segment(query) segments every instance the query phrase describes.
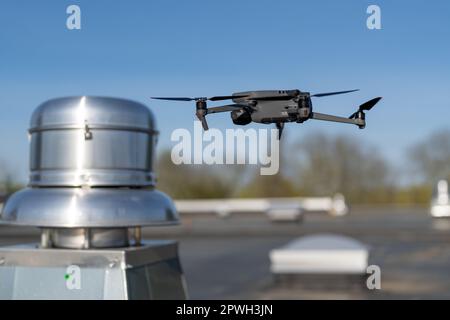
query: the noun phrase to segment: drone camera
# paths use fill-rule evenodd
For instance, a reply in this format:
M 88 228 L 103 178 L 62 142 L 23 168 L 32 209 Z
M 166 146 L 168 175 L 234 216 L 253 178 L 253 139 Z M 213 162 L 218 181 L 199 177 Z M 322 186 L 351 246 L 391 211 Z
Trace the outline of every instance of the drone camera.
M 251 116 L 249 112 L 245 110 L 236 110 L 231 112 L 231 117 L 234 124 L 239 125 L 246 125 L 252 122 Z

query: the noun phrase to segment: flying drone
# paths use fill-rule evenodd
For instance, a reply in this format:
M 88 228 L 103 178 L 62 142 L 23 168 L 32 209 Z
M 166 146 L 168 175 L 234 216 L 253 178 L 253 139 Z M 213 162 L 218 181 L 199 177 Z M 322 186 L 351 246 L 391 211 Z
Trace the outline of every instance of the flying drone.
M 365 118 L 365 111 L 371 110 L 381 99 L 381 97 L 374 98 L 360 105 L 357 111 L 348 117 L 349 118 L 338 116 L 314 112 L 311 97 L 322 97 L 343 94 L 358 91 L 359 89 L 343 91 L 313 94 L 296 89 L 294 90 L 269 90 L 238 92 L 230 96 L 198 97 L 194 98 L 186 97 L 152 97 L 152 99 L 175 101 L 195 101 L 196 105 L 196 116 L 201 122 L 204 130 L 208 130 L 208 125 L 206 119 L 206 115 L 224 112 L 231 112 L 231 117 L 234 124 L 239 125 L 246 125 L 252 122 L 267 124 L 274 123 L 279 131 L 279 138 L 281 136 L 285 123 L 290 122 L 302 123 L 310 119 L 353 124 L 357 126 L 361 129 L 365 128 L 366 123 Z M 207 101 L 221 101 L 223 100 L 231 100 L 235 103 L 226 105 L 214 107 L 207 107 Z

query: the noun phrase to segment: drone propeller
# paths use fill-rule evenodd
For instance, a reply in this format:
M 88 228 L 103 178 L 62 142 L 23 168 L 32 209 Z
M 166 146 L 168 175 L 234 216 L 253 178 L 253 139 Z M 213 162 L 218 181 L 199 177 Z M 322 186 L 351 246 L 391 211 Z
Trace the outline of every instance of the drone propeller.
M 360 105 L 357 111 L 350 116 L 349 119 L 353 119 L 358 117 L 359 114 L 362 114 L 362 116 L 364 115 L 364 111 L 368 111 L 372 109 L 382 98 L 383 97 L 378 97 L 373 99 L 372 99 Z
M 230 99 L 243 98 L 249 96 L 247 95 L 233 95 L 229 96 L 217 96 L 211 97 L 207 100 L 213 101 L 230 100 Z
M 194 101 L 200 98 L 196 98 L 180 97 L 151 97 L 151 99 L 163 100 L 174 101 Z
M 333 95 L 337 95 L 341 94 L 350 93 L 352 92 L 359 91 L 359 89 L 355 89 L 353 90 L 341 91 L 337 92 L 321 93 L 315 94 L 310 96 L 313 97 L 321 97 Z
M 174 101 L 208 101 L 206 100 L 213 101 L 217 101 L 233 99 L 246 97 L 248 95 L 233 95 L 229 96 L 214 96 L 209 98 L 207 97 L 192 97 L 194 98 L 188 97 L 151 97 L 151 99 L 163 100 Z

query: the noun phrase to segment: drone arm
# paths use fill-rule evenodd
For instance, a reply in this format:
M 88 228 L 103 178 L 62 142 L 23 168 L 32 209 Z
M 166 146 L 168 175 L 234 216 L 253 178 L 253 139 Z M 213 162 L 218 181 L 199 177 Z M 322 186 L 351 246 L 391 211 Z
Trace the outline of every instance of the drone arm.
M 365 125 L 365 120 L 359 118 L 351 119 L 343 117 L 325 114 L 314 112 L 313 111 L 311 119 L 312 118 L 313 119 L 327 121 L 345 123 L 357 125 L 357 126 L 362 127 Z
M 219 113 L 224 112 L 230 112 L 235 110 L 239 110 L 243 108 L 244 107 L 243 105 L 235 104 L 229 104 L 231 105 L 227 105 L 215 107 L 211 107 L 207 109 L 207 114 Z

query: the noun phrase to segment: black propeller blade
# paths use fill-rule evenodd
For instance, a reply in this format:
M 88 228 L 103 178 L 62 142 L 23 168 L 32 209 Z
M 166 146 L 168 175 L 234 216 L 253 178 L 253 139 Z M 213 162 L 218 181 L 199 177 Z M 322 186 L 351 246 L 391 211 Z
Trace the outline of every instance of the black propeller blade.
M 214 101 L 228 100 L 238 98 L 244 98 L 248 96 L 246 95 L 232 95 L 230 96 L 217 96 L 211 97 L 207 100 Z
M 372 99 L 366 102 L 361 105 L 360 104 L 359 110 L 362 111 L 368 111 L 372 109 L 382 98 L 383 97 L 378 97 L 373 99 Z
M 174 101 L 194 101 L 200 98 L 196 98 L 180 97 L 151 97 L 151 99 L 163 100 Z
M 194 98 L 188 97 L 151 97 L 151 99 L 163 100 L 174 101 L 205 101 L 207 100 L 212 101 L 231 100 L 229 99 L 242 98 L 247 97 L 247 95 L 232 95 L 230 96 L 214 96 L 209 98 L 207 97 L 192 97 Z
M 349 119 L 352 119 L 357 117 L 358 115 L 358 113 L 371 110 L 382 98 L 383 97 L 378 97 L 373 99 L 372 99 L 360 105 L 357 111 L 350 116 Z
M 353 90 L 341 91 L 337 92 L 321 93 L 315 94 L 310 96 L 313 97 L 321 97 L 333 95 L 337 95 L 341 94 L 350 93 L 352 92 L 359 91 L 359 89 L 355 89 Z

